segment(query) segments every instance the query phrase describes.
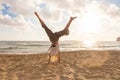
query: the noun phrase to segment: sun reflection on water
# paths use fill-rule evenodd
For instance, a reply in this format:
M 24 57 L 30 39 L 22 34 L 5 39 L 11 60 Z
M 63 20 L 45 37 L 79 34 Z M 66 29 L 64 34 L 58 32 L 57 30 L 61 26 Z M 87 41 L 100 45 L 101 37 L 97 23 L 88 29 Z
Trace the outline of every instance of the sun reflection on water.
M 86 47 L 93 47 L 96 43 L 96 41 L 83 41 L 83 45 Z

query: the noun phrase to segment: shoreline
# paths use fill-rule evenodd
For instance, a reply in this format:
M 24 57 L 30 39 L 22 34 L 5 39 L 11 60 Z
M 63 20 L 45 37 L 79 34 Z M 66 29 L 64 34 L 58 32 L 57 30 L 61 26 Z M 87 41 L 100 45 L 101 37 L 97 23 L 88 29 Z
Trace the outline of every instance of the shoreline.
M 60 51 L 61 54 L 69 53 L 80 52 L 84 52 L 82 53 L 87 52 L 92 52 L 90 51 L 95 52 L 105 52 L 103 51 L 112 52 L 116 52 L 120 53 L 120 50 L 77 50 L 75 51 Z M 41 52 L 37 53 L 0 53 L 0 57 L 2 55 L 48 55 L 48 52 Z
M 32 53 L 34 52 L 26 53 L 27 52 L 23 53 L 18 53 L 20 52 L 16 53 L 17 52 L 13 53 L 15 52 L 11 53 L 13 52 L 7 53 L 9 52 L 2 52 L 4 53 L 0 52 L 0 55 L 30 55 L 34 54 L 32 55 L 36 54 L 34 55 L 41 54 L 48 54 L 47 50 L 46 52 L 40 52 Z M 69 53 L 76 52 L 80 52 L 93 51 L 105 51 L 116 52 L 120 52 L 120 50 L 75 50 L 73 51 L 60 51 L 60 53 L 64 53 L 71 52 Z
M 98 79 L 105 80 L 119 80 L 120 78 L 119 73 L 120 75 L 120 51 L 112 50 L 81 50 L 79 51 L 69 51 L 61 52 L 61 62 L 59 65 L 58 63 L 52 64 L 53 63 L 49 64 L 47 63 L 48 59 L 48 54 L 9 54 L 0 54 L 0 80 L 9 80 L 7 79 L 14 80 L 100 80 Z

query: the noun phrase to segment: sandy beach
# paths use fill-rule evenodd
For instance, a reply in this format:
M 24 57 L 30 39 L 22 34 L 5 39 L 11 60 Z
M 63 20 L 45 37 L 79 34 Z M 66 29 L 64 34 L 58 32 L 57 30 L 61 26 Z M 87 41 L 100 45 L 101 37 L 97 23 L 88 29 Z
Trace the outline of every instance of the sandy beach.
M 61 53 L 61 62 L 59 65 L 58 63 L 52 64 L 54 63 L 50 64 L 47 63 L 48 59 L 48 54 L 13 54 L 0 54 L 0 80 L 120 80 L 120 51 L 111 51 L 105 50 L 101 51 L 89 50 L 83 50 L 81 51 L 62 52 Z

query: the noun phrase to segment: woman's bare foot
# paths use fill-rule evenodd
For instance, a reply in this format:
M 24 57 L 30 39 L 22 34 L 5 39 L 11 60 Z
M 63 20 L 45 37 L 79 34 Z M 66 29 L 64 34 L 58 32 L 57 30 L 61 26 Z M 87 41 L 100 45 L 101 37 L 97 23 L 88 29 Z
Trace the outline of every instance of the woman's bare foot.
M 70 17 L 71 20 L 73 20 L 78 17 Z

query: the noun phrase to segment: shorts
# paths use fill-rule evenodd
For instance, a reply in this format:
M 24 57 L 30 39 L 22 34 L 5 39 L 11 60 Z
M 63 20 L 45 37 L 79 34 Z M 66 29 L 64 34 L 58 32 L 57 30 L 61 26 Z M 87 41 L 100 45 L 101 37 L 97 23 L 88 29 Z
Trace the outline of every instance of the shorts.
M 48 52 L 50 55 L 54 55 L 58 54 L 60 50 L 59 49 L 59 45 L 54 46 L 56 47 L 50 47 L 48 51 Z

